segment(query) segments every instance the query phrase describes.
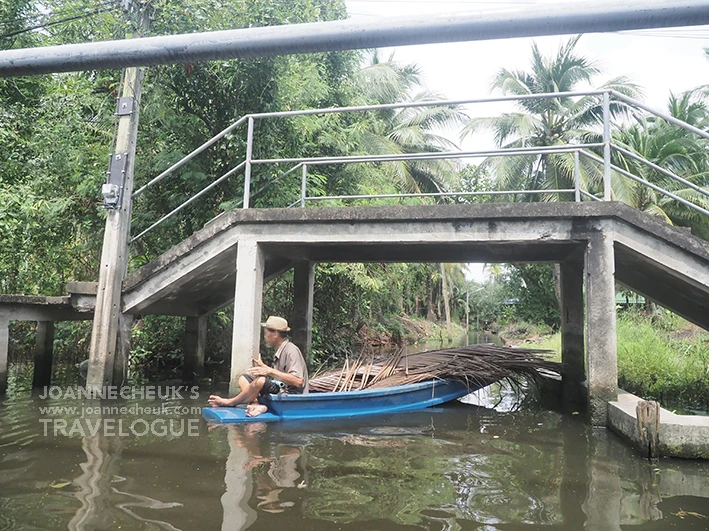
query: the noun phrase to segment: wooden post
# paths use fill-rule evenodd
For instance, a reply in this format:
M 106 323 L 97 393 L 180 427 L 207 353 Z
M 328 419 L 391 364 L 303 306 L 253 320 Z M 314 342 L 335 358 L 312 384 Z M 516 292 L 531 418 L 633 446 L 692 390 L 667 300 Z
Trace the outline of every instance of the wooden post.
M 126 270 L 128 257 L 128 244 L 132 206 L 133 177 L 136 146 L 141 88 L 144 72 L 142 68 L 129 68 L 124 71 L 122 99 L 127 98 L 132 102 L 132 113 L 119 116 L 114 154 L 127 157 L 120 204 L 117 208 L 108 210 L 103 243 L 90 352 L 90 360 L 87 381 L 88 387 L 99 387 L 113 384 L 114 363 L 121 310 L 121 289 Z
M 34 359 L 33 388 L 42 388 L 51 386 L 52 363 L 53 353 L 54 327 L 54 323 L 49 321 L 37 321 L 35 354 Z
M 123 73 L 122 93 L 117 106 L 117 128 L 108 182 L 118 185 L 118 201 L 106 199 L 108 208 L 102 251 L 90 349 L 89 366 L 86 386 L 95 388 L 112 384 L 116 376 L 115 359 L 120 325 L 122 282 L 125 276 L 128 262 L 128 247 L 132 209 L 133 182 L 142 84 L 144 76 L 144 68 L 126 68 Z M 147 11 L 139 7 L 137 36 L 140 37 L 147 33 L 149 22 Z M 131 9 L 132 0 L 125 0 L 124 7 Z
M 659 442 L 660 416 L 660 404 L 654 401 L 648 401 L 640 400 L 636 407 L 636 417 L 638 437 L 638 447 L 642 456 L 651 460 L 656 460 L 659 456 L 658 452 Z

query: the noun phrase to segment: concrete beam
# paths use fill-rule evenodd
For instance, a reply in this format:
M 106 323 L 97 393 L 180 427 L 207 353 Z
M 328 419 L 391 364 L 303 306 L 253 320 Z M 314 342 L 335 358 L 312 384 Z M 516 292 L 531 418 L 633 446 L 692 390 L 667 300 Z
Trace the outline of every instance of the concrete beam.
M 36 336 L 36 342 L 34 360 L 34 369 L 32 387 L 37 388 L 49 387 L 51 383 L 53 352 L 54 330 L 54 322 L 41 321 L 37 323 Z
M 8 372 L 8 361 L 9 339 L 9 319 L 1 314 L 0 317 L 0 394 L 4 394 L 7 390 Z
M 58 321 L 91 320 L 94 314 L 89 310 L 83 312 L 81 308 L 72 307 L 70 296 L 49 297 L 45 296 L 11 295 L 0 295 L 0 312 L 15 321 Z
M 309 364 L 312 360 L 310 359 L 312 339 L 314 284 L 315 282 L 315 265 L 313 262 L 301 261 L 294 262 L 294 291 L 292 329 L 292 335 L 293 341 L 300 349 Z
M 260 357 L 260 323 L 261 319 L 264 275 L 265 270 L 263 253 L 257 241 L 253 240 L 243 240 L 238 243 L 238 249 L 236 263 L 236 277 L 233 330 L 230 383 L 230 394 L 235 395 L 239 393 L 238 378 L 252 366 L 251 359 Z
M 198 381 L 204 374 L 204 363 L 207 334 L 208 317 L 206 315 L 198 317 L 187 317 L 185 323 L 184 346 L 183 380 L 190 382 Z
M 606 427 L 608 418 L 608 403 L 617 399 L 617 356 L 615 300 L 615 273 L 613 235 L 612 230 L 605 230 L 589 240 L 586 256 L 586 332 L 589 409 L 592 425 Z
M 565 369 L 562 379 L 562 399 L 565 409 L 572 410 L 586 409 L 586 398 L 582 383 L 585 379 L 584 340 L 584 301 L 583 290 L 584 268 L 582 260 L 565 261 L 560 264 L 561 302 L 561 354 Z

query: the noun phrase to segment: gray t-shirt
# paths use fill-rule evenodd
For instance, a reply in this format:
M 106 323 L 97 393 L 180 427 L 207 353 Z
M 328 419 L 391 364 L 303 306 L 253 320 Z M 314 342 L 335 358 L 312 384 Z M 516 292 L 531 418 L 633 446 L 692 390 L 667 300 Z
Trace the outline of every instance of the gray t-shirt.
M 287 393 L 292 394 L 309 393 L 309 383 L 307 366 L 303 356 L 299 348 L 289 340 L 285 340 L 275 354 L 275 358 L 274 369 L 303 379 L 303 388 L 298 388 L 287 384 L 286 389 Z

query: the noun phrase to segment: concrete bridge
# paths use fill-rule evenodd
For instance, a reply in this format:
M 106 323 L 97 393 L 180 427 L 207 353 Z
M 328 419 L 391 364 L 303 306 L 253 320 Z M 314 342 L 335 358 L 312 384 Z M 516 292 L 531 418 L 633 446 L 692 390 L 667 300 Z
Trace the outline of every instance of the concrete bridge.
M 259 348 L 263 283 L 291 268 L 295 270 L 294 338 L 307 353 L 312 325 L 314 269 L 317 262 L 549 262 L 561 264 L 562 318 L 562 357 L 568 368 L 563 384 L 564 400 L 572 407 L 588 406 L 593 424 L 606 425 L 607 403 L 618 398 L 615 322 L 615 282 L 638 292 L 705 329 L 709 329 L 709 244 L 684 230 L 676 228 L 618 202 L 585 203 L 509 203 L 430 206 L 235 210 L 222 216 L 123 280 L 121 332 L 114 366 L 121 370 L 130 348 L 130 331 L 133 315 L 156 314 L 186 316 L 185 375 L 202 373 L 208 314 L 235 301 L 231 369 L 231 388 Z M 71 296 L 52 300 L 4 298 L 0 303 L 0 375 L 6 377 L 8 320 L 37 320 L 41 322 L 91 318 L 93 307 L 91 285 L 75 285 Z M 48 384 L 47 362 L 51 368 L 51 351 L 46 338 L 38 341 L 38 382 Z M 41 326 L 40 335 L 52 332 Z
M 617 369 L 615 323 L 615 282 L 627 286 L 702 327 L 709 330 L 709 243 L 618 202 L 586 203 L 517 203 L 399 207 L 243 210 L 230 211 L 127 278 L 123 285 L 123 313 L 186 315 L 189 350 L 185 364 L 199 372 L 206 333 L 206 315 L 236 299 L 232 351 L 232 391 L 238 375 L 250 366 L 251 355 L 259 349 L 263 283 L 291 267 L 295 269 L 294 340 L 308 351 L 312 321 L 314 266 L 317 262 L 553 262 L 561 264 L 563 360 L 569 367 L 564 386 L 566 401 L 588 403 L 593 424 L 606 425 L 607 402 L 617 399 Z M 587 391 L 581 384 L 587 380 Z

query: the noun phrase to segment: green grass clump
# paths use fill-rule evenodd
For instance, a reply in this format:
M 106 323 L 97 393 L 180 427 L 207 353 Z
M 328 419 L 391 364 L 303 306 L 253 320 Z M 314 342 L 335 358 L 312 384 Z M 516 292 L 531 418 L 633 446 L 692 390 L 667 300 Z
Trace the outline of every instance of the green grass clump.
M 681 330 L 682 324 L 673 322 L 671 327 L 666 326 L 662 318 L 653 320 L 645 316 L 632 313 L 619 315 L 617 323 L 617 331 L 619 386 L 632 393 L 647 399 L 657 400 L 667 407 L 682 407 L 708 409 L 709 405 L 709 345 L 706 334 L 702 334 L 682 339 L 672 335 Z
M 645 399 L 658 401 L 665 407 L 672 409 L 676 408 L 709 410 L 709 334 L 694 327 L 683 319 L 664 310 L 651 318 L 639 312 L 622 312 L 618 314 L 617 323 L 618 382 L 621 388 Z M 539 348 L 553 351 L 552 360 L 561 361 L 561 333 L 554 333 L 527 345 L 531 348 Z

